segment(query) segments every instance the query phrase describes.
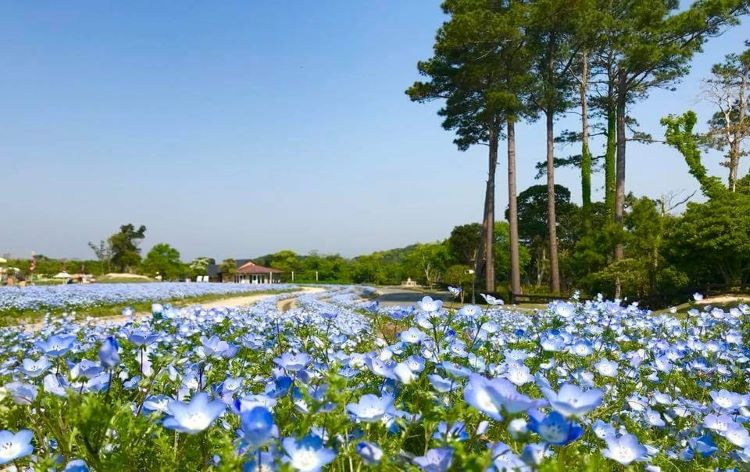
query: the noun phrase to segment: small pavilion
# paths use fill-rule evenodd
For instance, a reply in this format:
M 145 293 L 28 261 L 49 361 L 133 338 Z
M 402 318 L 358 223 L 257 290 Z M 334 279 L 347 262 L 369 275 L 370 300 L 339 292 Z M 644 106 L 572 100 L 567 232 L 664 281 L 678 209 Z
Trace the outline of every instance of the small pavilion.
M 265 284 L 280 283 L 280 278 L 279 274 L 283 271 L 277 269 L 261 266 L 256 264 L 251 261 L 249 261 L 238 268 L 234 276 L 234 282 L 238 283 L 259 284 Z

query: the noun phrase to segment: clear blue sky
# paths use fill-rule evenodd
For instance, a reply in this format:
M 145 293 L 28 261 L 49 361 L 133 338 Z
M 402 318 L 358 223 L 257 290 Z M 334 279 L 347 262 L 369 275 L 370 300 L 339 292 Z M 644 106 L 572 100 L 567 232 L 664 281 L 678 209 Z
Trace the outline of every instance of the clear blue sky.
M 412 104 L 403 92 L 417 77 L 416 62 L 430 56 L 435 30 L 444 19 L 437 0 L 308 0 L 192 2 L 98 1 L 1 1 L 0 6 L 0 177 L 3 193 L 0 221 L 0 253 L 28 256 L 32 250 L 55 257 L 92 257 L 86 241 L 103 239 L 127 222 L 148 226 L 144 250 L 163 240 L 178 248 L 185 259 L 203 255 L 218 258 L 255 256 L 287 248 L 303 253 L 313 250 L 349 255 L 445 238 L 454 225 L 481 219 L 486 163 L 484 147 L 459 153 L 435 113 L 437 105 Z M 724 54 L 741 49 L 746 24 L 710 42 L 677 92 L 658 92 L 632 111 L 645 130 L 661 137 L 658 119 L 666 113 L 708 109 L 697 102 L 700 80 Z M 629 150 L 627 191 L 654 196 L 670 191 L 697 188 L 680 157 L 662 145 L 632 146 Z M 519 189 L 535 183 L 533 164 L 544 156 L 543 125 L 539 122 L 519 129 Z M 507 206 L 504 155 L 498 170 L 498 207 Z M 559 171 L 559 182 L 572 188 L 575 200 L 580 198 L 576 172 Z M 575 116 L 558 124 L 559 129 L 575 126 Z M 724 178 L 726 173 L 714 160 L 710 168 Z M 598 197 L 603 178 L 600 174 L 595 179 Z

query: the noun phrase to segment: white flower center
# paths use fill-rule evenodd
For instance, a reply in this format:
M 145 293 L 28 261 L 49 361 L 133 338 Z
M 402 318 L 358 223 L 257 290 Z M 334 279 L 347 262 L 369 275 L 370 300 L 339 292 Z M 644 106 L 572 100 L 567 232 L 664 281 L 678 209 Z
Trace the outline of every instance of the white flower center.
M 294 467 L 301 470 L 307 470 L 315 468 L 318 462 L 317 456 L 313 450 L 307 449 L 303 449 L 296 452 L 294 459 Z
M 497 410 L 489 395 L 486 391 L 482 390 L 477 392 L 477 402 L 482 409 L 490 411 L 497 411 Z
M 614 449 L 613 453 L 619 462 L 624 463 L 628 463 L 632 462 L 635 458 L 634 452 L 629 448 L 623 446 L 619 446 Z
M 540 432 L 542 437 L 552 442 L 561 442 L 566 439 L 567 435 L 558 424 L 554 424 L 552 425 L 540 425 Z
M 202 430 L 208 427 L 211 421 L 205 414 L 198 412 L 197 413 L 193 413 L 187 416 L 186 420 L 184 421 L 184 425 L 193 430 Z
M 7 442 L 0 445 L 0 457 L 8 458 L 12 458 L 16 456 L 20 451 L 20 445 L 15 442 Z

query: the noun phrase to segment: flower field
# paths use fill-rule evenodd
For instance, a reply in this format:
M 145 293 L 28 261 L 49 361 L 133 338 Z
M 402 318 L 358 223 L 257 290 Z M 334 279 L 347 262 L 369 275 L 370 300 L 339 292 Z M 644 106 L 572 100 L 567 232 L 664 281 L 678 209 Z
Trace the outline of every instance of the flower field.
M 21 333 L 10 327 L 0 331 L 0 464 L 39 470 L 244 470 L 248 471 L 473 470 L 660 470 L 667 471 L 744 469 L 750 464 L 749 307 L 692 309 L 687 314 L 655 315 L 632 305 L 625 307 L 606 301 L 559 301 L 534 314 L 514 312 L 494 299 L 488 309 L 470 305 L 447 307 L 426 297 L 415 306 L 382 308 L 362 297 L 367 289 L 334 287 L 318 294 L 279 294 L 244 309 L 173 308 L 156 304 L 152 319 L 116 325 L 107 322 L 91 326 L 59 318 L 36 333 Z M 278 301 L 296 297 L 295 306 L 279 312 Z
M 7 310 L 38 310 L 66 308 L 71 306 L 85 308 L 114 304 L 159 301 L 208 295 L 230 295 L 270 289 L 268 285 L 167 282 L 163 283 L 140 283 L 51 285 L 23 287 L 5 286 L 0 287 L 0 312 Z M 288 288 L 283 285 L 273 285 L 274 288 Z

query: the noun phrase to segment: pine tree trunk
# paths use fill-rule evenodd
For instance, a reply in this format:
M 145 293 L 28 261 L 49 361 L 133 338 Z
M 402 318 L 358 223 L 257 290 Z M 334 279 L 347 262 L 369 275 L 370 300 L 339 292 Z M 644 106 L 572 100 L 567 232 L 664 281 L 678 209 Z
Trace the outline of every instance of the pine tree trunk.
M 558 252 L 556 230 L 556 202 L 554 172 L 554 128 L 553 113 L 549 110 L 546 115 L 547 176 L 548 202 L 548 223 L 550 258 L 550 288 L 552 293 L 556 294 L 560 292 L 560 286 L 558 262 Z
M 485 220 L 483 225 L 484 235 L 485 265 L 485 287 L 488 292 L 495 292 L 494 253 L 494 218 L 495 184 L 495 177 L 498 157 L 499 135 L 498 129 L 494 125 L 490 134 L 488 176 L 486 194 L 486 199 Z
M 518 220 L 516 180 L 516 160 L 515 137 L 515 124 L 513 118 L 508 118 L 507 123 L 508 184 L 509 218 L 510 245 L 511 281 L 511 294 L 522 294 L 520 275 L 519 239 L 518 230 Z
M 618 227 L 622 228 L 623 224 L 624 212 L 626 165 L 626 138 L 625 129 L 626 125 L 625 120 L 626 116 L 626 77 L 624 71 L 619 71 L 618 75 L 617 114 L 616 182 L 615 205 L 615 221 Z M 614 256 L 616 261 L 622 260 L 624 256 L 624 249 L 622 241 L 617 243 Z
M 741 124 L 746 120 L 747 104 L 745 97 L 747 86 L 747 78 L 750 71 L 750 67 L 747 67 L 742 70 L 742 78 L 739 85 L 737 102 L 738 106 L 738 123 L 734 128 L 734 137 L 730 146 L 729 183 L 730 191 L 735 193 L 738 177 L 739 163 L 741 154 L 740 143 L 748 129 Z
M 605 207 L 610 219 L 614 220 L 616 176 L 616 141 L 617 137 L 616 130 L 616 111 L 614 89 L 611 83 L 608 88 L 607 111 L 607 135 L 605 159 Z
M 582 204 L 584 223 L 585 228 L 589 228 L 591 223 L 591 189 L 592 157 L 589 148 L 588 106 L 587 99 L 588 75 L 588 57 L 586 51 L 582 52 L 581 65 L 582 69 L 579 93 L 580 93 L 582 124 L 581 174 Z
M 479 278 L 484 271 L 484 245 L 486 230 L 487 220 L 488 192 L 486 186 L 485 199 L 483 211 L 481 235 L 479 239 L 479 243 L 474 255 L 474 268 L 475 272 L 474 277 Z
M 730 153 L 729 168 L 729 180 L 728 178 L 729 190 L 732 192 L 736 192 L 736 184 L 738 176 L 739 150 L 736 146 L 732 145 L 729 152 Z

